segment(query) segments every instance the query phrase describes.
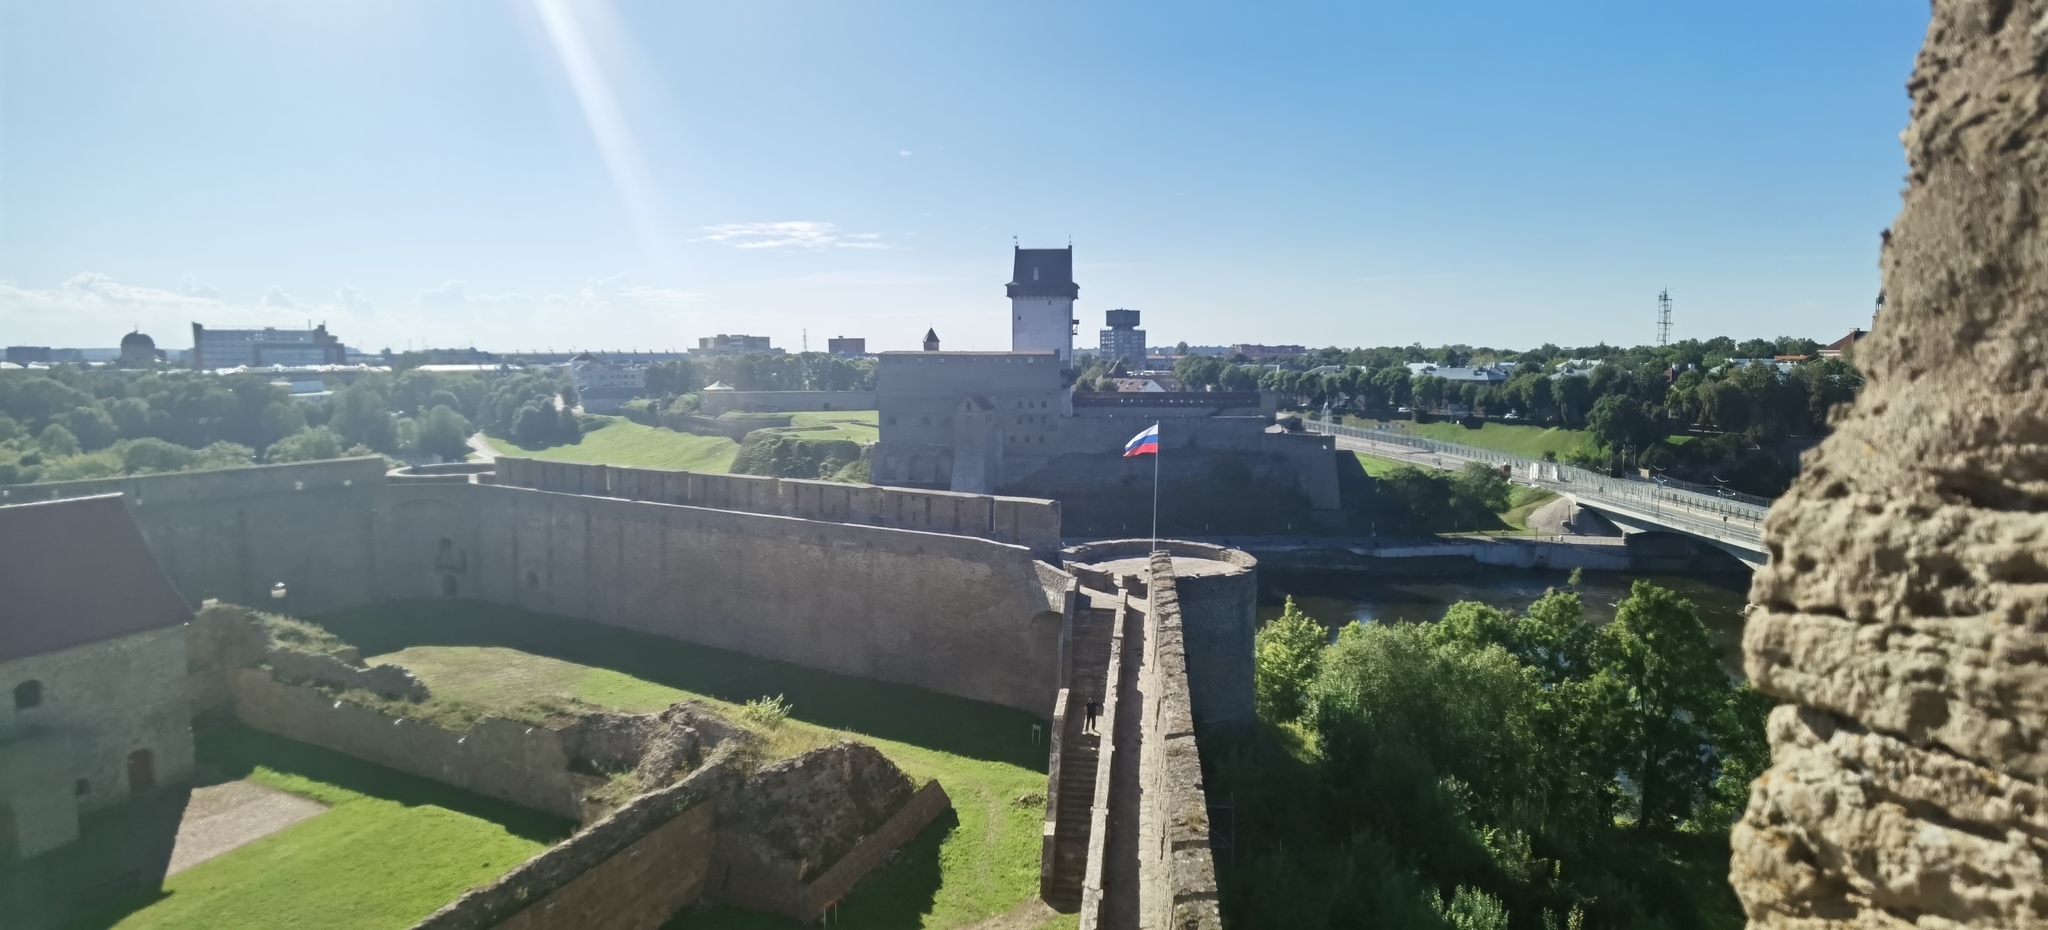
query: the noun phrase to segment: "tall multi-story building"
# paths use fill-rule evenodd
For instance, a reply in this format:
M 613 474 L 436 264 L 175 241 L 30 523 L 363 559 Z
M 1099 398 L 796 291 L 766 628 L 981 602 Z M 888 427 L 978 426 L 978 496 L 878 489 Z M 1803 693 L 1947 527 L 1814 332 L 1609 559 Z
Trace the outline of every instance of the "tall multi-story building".
M 52 361 L 52 349 L 47 346 L 6 346 L 4 352 L 4 361 L 11 364 L 26 366 L 30 364 L 47 364 Z
M 206 370 L 240 367 L 295 366 L 334 364 L 346 364 L 347 351 L 338 338 L 328 333 L 324 324 L 308 329 L 285 329 L 273 327 L 245 327 L 212 329 L 195 322 L 192 326 L 194 346 L 192 360 L 195 368 Z
M 1098 354 L 1103 363 L 1113 363 L 1121 359 L 1128 367 L 1144 368 L 1147 355 L 1145 342 L 1146 332 L 1138 328 L 1140 317 L 1139 311 L 1127 309 L 1112 309 L 1105 314 L 1107 328 L 1100 331 Z
M 699 356 L 739 355 L 750 354 L 784 354 L 782 350 L 771 346 L 771 337 L 719 334 L 711 337 L 701 337 L 698 341 L 698 347 L 693 354 Z
M 864 356 L 868 354 L 865 343 L 865 338 L 857 337 L 833 337 L 828 340 L 828 351 L 831 355 L 844 358 Z
M 1052 352 L 1061 366 L 1071 366 L 1073 334 L 1080 321 L 1073 316 L 1074 303 L 1078 296 L 1078 286 L 1073 279 L 1072 251 L 1070 247 L 1057 249 L 1015 249 L 1013 279 L 1005 288 L 1012 303 L 1013 329 L 1012 352 Z

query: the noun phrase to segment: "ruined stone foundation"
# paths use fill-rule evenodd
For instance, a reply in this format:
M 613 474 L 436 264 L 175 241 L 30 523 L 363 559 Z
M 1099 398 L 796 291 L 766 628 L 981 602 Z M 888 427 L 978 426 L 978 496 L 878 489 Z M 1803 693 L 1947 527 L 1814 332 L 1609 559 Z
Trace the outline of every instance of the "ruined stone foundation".
M 2048 545 L 2048 246 L 2041 219 L 2048 167 L 2048 0 L 1939 0 L 1911 82 L 1912 120 L 1902 137 L 1911 171 L 1903 209 L 1886 241 L 1882 261 L 1887 305 L 1855 360 L 1870 382 L 1766 522 L 1770 564 L 1756 576 L 1745 643 L 1747 673 L 1762 691 L 1788 702 L 1769 717 L 1773 760 L 1732 837 L 1731 879 L 1755 928 L 2048 927 Z

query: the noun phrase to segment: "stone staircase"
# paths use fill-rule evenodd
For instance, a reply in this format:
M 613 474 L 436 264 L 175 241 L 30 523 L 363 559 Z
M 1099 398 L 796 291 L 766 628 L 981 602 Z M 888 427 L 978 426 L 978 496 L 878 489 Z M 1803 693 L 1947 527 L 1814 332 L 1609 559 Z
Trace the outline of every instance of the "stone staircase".
M 1063 733 L 1051 877 L 1040 893 L 1048 905 L 1067 914 L 1079 908 L 1089 842 L 1090 817 L 1099 765 L 1099 736 L 1083 733 L 1087 703 L 1104 701 L 1112 629 L 1116 615 L 1114 610 L 1093 607 L 1077 609 L 1071 656 L 1073 661 L 1067 722 Z

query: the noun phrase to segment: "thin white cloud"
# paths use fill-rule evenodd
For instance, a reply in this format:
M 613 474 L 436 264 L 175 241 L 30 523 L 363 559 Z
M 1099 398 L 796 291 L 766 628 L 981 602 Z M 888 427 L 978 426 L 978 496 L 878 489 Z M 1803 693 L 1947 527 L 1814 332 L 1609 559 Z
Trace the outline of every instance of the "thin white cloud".
M 188 274 L 182 277 L 180 289 L 184 295 L 211 299 L 220 297 L 217 289 L 202 283 L 194 275 Z
M 262 302 L 266 306 L 288 309 L 299 309 L 302 305 L 280 287 L 273 285 L 266 290 Z
M 903 157 L 907 158 L 913 156 L 913 151 L 905 149 L 898 152 L 899 157 Z
M 721 243 L 740 249 L 799 249 L 803 250 L 844 249 L 884 249 L 889 247 L 877 233 L 846 233 L 833 223 L 820 221 L 785 221 L 779 222 L 730 223 L 704 227 L 705 235 L 693 241 Z
M 337 300 L 341 306 L 353 312 L 366 315 L 373 314 L 375 310 L 375 305 L 360 289 L 348 284 L 343 284 L 336 292 Z
M 465 309 L 469 303 L 465 282 L 460 280 L 450 280 L 437 287 L 421 291 L 415 298 L 415 305 L 424 310 L 456 310 Z

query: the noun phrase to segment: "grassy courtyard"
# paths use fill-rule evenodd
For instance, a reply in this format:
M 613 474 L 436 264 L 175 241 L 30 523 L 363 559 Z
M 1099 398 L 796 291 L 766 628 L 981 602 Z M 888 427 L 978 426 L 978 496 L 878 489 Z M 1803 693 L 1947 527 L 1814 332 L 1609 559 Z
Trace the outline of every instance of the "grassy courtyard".
M 874 744 L 916 779 L 939 778 L 954 802 L 954 813 L 937 822 L 842 904 L 835 927 L 858 928 L 958 928 L 1007 912 L 1036 894 L 1046 750 L 1032 714 L 897 685 L 829 673 L 613 627 L 477 602 L 402 602 L 314 618 L 377 662 L 404 665 L 427 682 L 443 712 L 541 714 L 566 706 L 644 712 L 695 698 L 738 719 L 739 704 L 778 694 L 793 707 L 788 721 L 765 732 L 774 755 L 792 754 L 849 735 Z M 715 906 L 688 910 L 669 925 L 684 930 L 798 927 L 797 923 Z
M 472 887 L 486 883 L 571 833 L 572 822 L 367 763 L 338 753 L 235 725 L 203 732 L 197 737 L 198 760 L 229 778 L 243 778 L 331 805 L 328 811 L 165 879 L 159 889 L 113 903 L 76 926 L 135 930 L 249 930 L 284 926 L 302 930 L 367 930 L 408 927 Z
M 582 435 L 580 443 L 527 448 L 500 437 L 486 437 L 498 454 L 554 460 L 718 473 L 729 471 L 741 444 L 723 436 L 703 436 L 650 426 L 615 416 L 596 416 L 604 424 Z M 792 413 L 790 426 L 769 431 L 810 440 L 846 440 L 864 444 L 878 439 L 877 411 L 820 411 Z

